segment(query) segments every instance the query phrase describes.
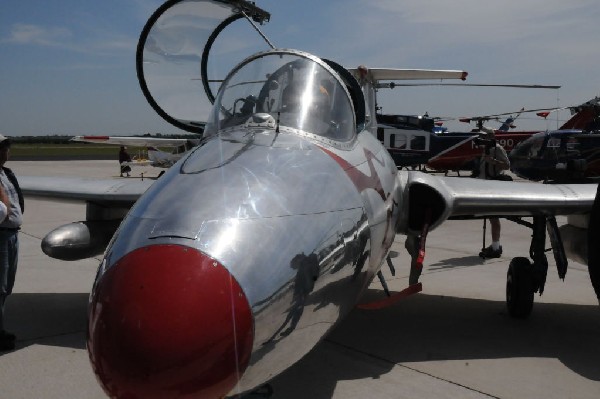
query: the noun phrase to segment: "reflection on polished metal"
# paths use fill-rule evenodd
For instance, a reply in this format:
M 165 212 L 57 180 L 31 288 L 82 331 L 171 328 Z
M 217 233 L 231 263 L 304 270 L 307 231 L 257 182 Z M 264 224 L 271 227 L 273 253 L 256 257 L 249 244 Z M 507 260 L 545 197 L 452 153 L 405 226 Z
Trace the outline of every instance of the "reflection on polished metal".
M 144 397 L 220 398 L 249 392 L 279 374 L 309 352 L 357 302 L 385 261 L 396 232 L 406 233 L 414 244 L 417 233 L 423 235 L 411 252 L 421 255 L 427 232 L 451 217 L 476 217 L 489 214 L 543 215 L 588 212 L 594 196 L 587 188 L 571 185 L 548 187 L 473 180 L 469 182 L 434 177 L 421 173 L 399 173 L 389 154 L 375 136 L 377 78 L 365 67 L 358 68 L 356 78 L 336 64 L 296 50 L 275 50 L 256 53 L 237 65 L 222 83 L 200 145 L 171 168 L 140 197 L 123 220 L 105 253 L 89 300 L 88 349 L 95 374 L 110 398 Z M 225 26 L 215 20 L 220 15 L 231 21 L 237 18 L 235 1 L 168 1 L 147 27 L 162 19 L 154 41 L 143 39 L 143 51 L 179 66 L 175 60 L 198 60 L 197 46 L 169 47 L 169 28 L 189 39 L 187 25 L 174 16 L 190 16 L 192 34 L 206 16 L 216 31 Z M 186 100 L 190 81 L 179 81 L 173 88 L 181 91 L 179 100 Z M 169 80 L 157 69 L 156 89 Z M 179 113 L 168 116 L 176 125 L 181 121 Z M 212 14 L 196 6 L 207 5 Z
M 254 55 L 241 64 L 232 71 L 220 91 L 205 130 L 205 135 L 211 135 L 222 130 L 226 131 L 253 120 L 258 116 L 270 115 L 277 123 L 276 130 L 287 129 L 292 132 L 320 140 L 331 146 L 350 148 L 356 135 L 355 128 L 356 120 L 350 96 L 345 84 L 329 65 L 309 54 L 292 50 L 275 50 Z
M 251 310 L 253 319 L 253 339 L 248 362 L 239 365 L 237 384 L 231 393 L 243 392 L 262 384 L 304 356 L 354 305 L 381 265 L 393 240 L 398 212 L 396 169 L 392 160 L 370 132 L 356 132 L 356 119 L 348 90 L 337 74 L 319 58 L 301 52 L 276 50 L 251 57 L 235 69 L 224 82 L 207 127 L 206 138 L 193 152 L 159 179 L 137 203 L 124 220 L 105 254 L 104 265 L 97 278 L 92 301 L 95 310 L 90 318 L 90 354 L 97 373 L 109 394 L 118 396 L 121 389 L 112 377 L 120 367 L 111 342 L 153 342 L 144 327 L 134 333 L 130 327 L 119 328 L 119 307 L 97 307 L 108 299 L 106 291 L 116 298 L 127 295 L 121 291 L 150 289 L 127 279 L 131 274 L 117 270 L 170 270 L 156 261 L 173 263 L 163 256 L 152 258 L 139 256 L 149 251 L 176 246 L 210 259 L 223 267 L 240 288 Z M 185 378 L 171 379 L 168 374 L 174 371 L 157 365 L 151 381 L 133 371 L 127 389 L 153 384 L 157 393 L 185 383 Z M 221 383 L 211 378 L 210 367 L 205 371 L 194 368 L 201 358 L 193 357 L 176 362 L 179 376 L 193 375 L 206 383 L 196 388 L 199 393 Z M 170 299 L 159 296 L 154 305 L 168 312 L 179 312 L 169 307 Z M 128 354 L 128 365 L 143 364 L 143 353 Z M 225 317 L 232 311 L 226 306 L 218 309 Z M 126 315 L 128 327 L 135 312 Z M 155 343 L 149 343 L 145 350 L 153 351 Z M 102 331 L 111 331 L 110 339 Z

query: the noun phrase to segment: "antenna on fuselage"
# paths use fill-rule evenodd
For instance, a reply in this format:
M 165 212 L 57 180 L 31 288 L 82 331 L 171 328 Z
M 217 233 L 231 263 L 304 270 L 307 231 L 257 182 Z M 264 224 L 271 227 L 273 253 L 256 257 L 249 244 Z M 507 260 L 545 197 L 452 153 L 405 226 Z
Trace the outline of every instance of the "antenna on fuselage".
M 271 48 L 271 49 L 275 50 L 275 47 L 262 31 L 260 29 L 245 12 L 242 9 L 241 13 L 247 20 L 251 25 L 259 34 Z

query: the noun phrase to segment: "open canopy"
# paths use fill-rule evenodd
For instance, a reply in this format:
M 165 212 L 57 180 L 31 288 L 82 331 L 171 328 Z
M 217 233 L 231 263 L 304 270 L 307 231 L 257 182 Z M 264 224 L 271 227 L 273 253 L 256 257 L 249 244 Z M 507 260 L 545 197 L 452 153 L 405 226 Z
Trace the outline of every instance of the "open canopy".
M 169 122 L 180 128 L 193 132 L 202 132 L 204 123 L 223 78 L 223 71 L 228 71 L 235 65 L 248 56 L 260 50 L 265 50 L 265 43 L 259 35 L 255 33 L 250 20 L 260 25 L 269 21 L 270 14 L 251 3 L 241 0 L 171 0 L 163 4 L 151 17 L 146 24 L 139 39 L 136 61 L 138 77 L 143 92 L 152 107 Z M 218 54 L 211 55 L 211 49 L 219 37 L 224 42 L 219 47 Z M 226 28 L 235 32 L 236 40 L 227 42 L 227 35 L 222 35 Z

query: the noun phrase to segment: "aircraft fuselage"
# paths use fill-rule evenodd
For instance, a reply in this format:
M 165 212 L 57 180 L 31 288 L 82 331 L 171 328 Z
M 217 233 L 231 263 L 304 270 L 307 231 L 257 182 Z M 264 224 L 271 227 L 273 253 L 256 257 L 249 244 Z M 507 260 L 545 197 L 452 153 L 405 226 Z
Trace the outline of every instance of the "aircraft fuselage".
M 387 152 L 372 134 L 364 130 L 348 148 L 340 149 L 293 134 L 252 129 L 235 131 L 210 138 L 160 178 L 138 202 L 124 220 L 107 251 L 91 300 L 88 347 L 94 368 L 108 393 L 117 397 L 124 391 L 143 392 L 145 398 L 202 381 L 206 382 L 193 391 L 202 397 L 246 391 L 265 382 L 304 356 L 352 308 L 378 270 L 393 241 L 400 198 L 396 198 L 396 167 Z M 226 348 L 216 352 L 231 356 L 225 362 L 210 356 L 216 344 Z M 230 278 L 232 289 L 222 285 Z

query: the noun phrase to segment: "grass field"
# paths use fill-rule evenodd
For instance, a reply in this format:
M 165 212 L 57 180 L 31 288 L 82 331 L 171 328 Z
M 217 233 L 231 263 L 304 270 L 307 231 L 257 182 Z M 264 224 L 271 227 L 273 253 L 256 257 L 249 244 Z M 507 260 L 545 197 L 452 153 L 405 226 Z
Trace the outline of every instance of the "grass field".
M 26 144 L 14 143 L 11 147 L 10 158 L 14 160 L 50 160 L 54 159 L 58 160 L 71 159 L 118 159 L 119 146 L 106 146 L 95 144 L 78 143 L 66 144 Z M 128 151 L 130 155 L 139 157 L 144 156 L 145 152 L 143 147 L 128 147 Z

